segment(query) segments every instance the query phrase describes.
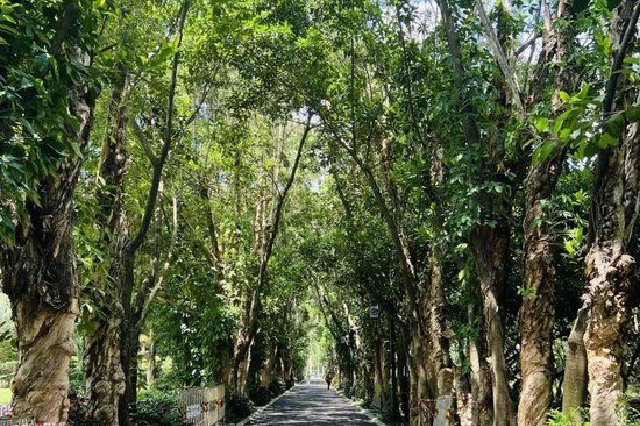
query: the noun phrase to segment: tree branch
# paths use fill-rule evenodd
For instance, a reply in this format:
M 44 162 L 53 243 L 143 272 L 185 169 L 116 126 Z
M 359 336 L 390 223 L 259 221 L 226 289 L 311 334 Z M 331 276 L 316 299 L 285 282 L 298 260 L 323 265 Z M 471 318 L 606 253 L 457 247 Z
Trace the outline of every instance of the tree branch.
M 290 174 L 282 193 L 278 198 L 271 230 L 269 236 L 264 254 L 263 259 L 260 265 L 259 276 L 259 291 L 261 291 L 265 280 L 266 270 L 272 251 L 274 243 L 278 233 L 283 208 L 289 191 L 293 184 L 299 165 L 303 149 L 311 127 L 311 119 L 312 115 L 309 110 L 307 122 L 298 146 L 295 160 Z
M 476 9 L 490 42 L 491 47 L 507 83 L 512 93 L 512 99 L 516 107 L 518 114 L 522 116 L 525 112 L 521 97 L 521 93 L 517 77 L 511 68 L 500 43 L 482 5 L 482 0 L 476 0 Z
M 142 306 L 139 311 L 138 322 L 137 327 L 141 328 L 149 311 L 151 304 L 162 287 L 164 280 L 172 259 L 178 230 L 178 220 L 177 218 L 178 214 L 177 201 L 176 197 L 172 197 L 172 222 L 173 228 L 168 253 L 167 259 L 163 266 L 159 276 L 155 284 L 151 289 L 146 297 Z
M 619 49 L 614 57 L 611 68 L 611 75 L 607 83 L 604 100 L 603 101 L 603 111 L 605 115 L 611 113 L 613 106 L 613 102 L 617 88 L 617 84 L 619 79 L 624 59 L 626 56 L 629 45 L 635 34 L 638 21 L 640 14 L 640 1 L 635 3 L 635 5 L 631 19 L 628 23 Z
M 161 152 L 154 164 L 153 176 L 145 209 L 140 229 L 133 240 L 128 243 L 126 250 L 130 253 L 134 253 L 143 243 L 149 228 L 152 216 L 155 209 L 162 172 L 172 145 L 173 133 L 173 114 L 175 94 L 176 90 L 180 57 L 180 48 L 182 43 L 187 10 L 189 7 L 189 0 L 185 0 L 181 7 L 178 24 L 178 38 L 177 49 L 172 61 L 171 80 L 167 105 L 165 130 L 163 140 L 163 144 Z
M 153 165 L 157 163 L 157 158 L 153 152 L 150 145 L 148 141 L 144 135 L 142 129 L 134 118 L 129 121 L 131 121 L 135 136 L 139 141 L 144 153 Z

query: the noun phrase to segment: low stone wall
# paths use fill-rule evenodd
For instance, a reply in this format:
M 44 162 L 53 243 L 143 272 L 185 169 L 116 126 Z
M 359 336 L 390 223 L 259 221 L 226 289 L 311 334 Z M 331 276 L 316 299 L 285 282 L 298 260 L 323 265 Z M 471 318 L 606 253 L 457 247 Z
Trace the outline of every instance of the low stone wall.
M 226 391 L 224 384 L 213 387 L 189 388 L 180 392 L 178 396 L 180 417 L 188 424 L 200 426 L 215 426 L 224 424 L 225 412 L 226 405 L 225 400 Z

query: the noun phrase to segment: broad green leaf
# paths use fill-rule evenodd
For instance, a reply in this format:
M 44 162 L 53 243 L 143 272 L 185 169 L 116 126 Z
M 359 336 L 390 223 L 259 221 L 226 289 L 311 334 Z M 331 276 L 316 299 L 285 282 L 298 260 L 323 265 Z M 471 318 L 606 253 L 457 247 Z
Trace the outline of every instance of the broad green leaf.
M 551 141 L 547 141 L 542 144 L 535 149 L 533 153 L 533 163 L 537 165 L 547 160 L 547 159 L 553 151 L 555 147 L 555 143 Z
M 549 127 L 550 123 L 548 118 L 546 117 L 539 117 L 536 119 L 535 126 L 536 130 L 540 132 L 545 132 L 549 130 Z

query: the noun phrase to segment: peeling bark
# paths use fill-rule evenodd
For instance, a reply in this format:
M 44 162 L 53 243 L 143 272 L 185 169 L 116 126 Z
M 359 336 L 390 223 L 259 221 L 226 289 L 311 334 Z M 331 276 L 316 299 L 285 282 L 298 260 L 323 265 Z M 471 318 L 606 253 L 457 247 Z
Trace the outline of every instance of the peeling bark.
M 639 210 L 638 197 L 640 193 L 640 132 L 637 123 L 625 124 L 618 147 L 601 150 L 598 154 L 591 208 L 590 235 L 591 246 L 585 260 L 586 268 L 587 291 L 583 297 L 589 313 L 584 341 L 586 349 L 590 399 L 590 421 L 593 426 L 615 425 L 621 422 L 622 408 L 620 404 L 623 394 L 622 370 L 624 351 L 623 333 L 628 317 L 627 301 L 635 267 L 635 260 L 630 254 L 628 247 Z M 605 116 L 636 104 L 637 91 L 629 89 L 628 76 L 618 72 L 634 39 L 640 10 L 640 3 L 634 0 L 624 0 L 613 11 L 611 36 L 613 57 L 612 74 L 607 85 L 603 106 Z M 617 91 L 618 83 L 624 90 Z
M 518 425 L 523 426 L 542 426 L 546 424 L 548 412 L 551 406 L 554 369 L 553 354 L 553 329 L 555 318 L 555 304 L 554 291 L 556 279 L 552 245 L 553 236 L 542 203 L 551 196 L 559 178 L 566 155 L 566 149 L 559 143 L 547 158 L 530 166 L 525 184 L 526 197 L 524 227 L 524 287 L 528 296 L 524 298 L 520 311 L 520 372 L 522 380 L 518 410 Z M 541 61 L 546 62 L 551 54 L 555 51 L 555 63 L 566 64 L 573 41 L 572 25 L 568 21 L 573 19 L 572 0 L 562 0 L 558 5 L 556 24 L 543 29 L 544 46 Z M 562 107 L 559 95 L 559 91 L 570 91 L 570 73 L 562 64 L 556 73 L 552 103 L 552 111 L 555 116 Z M 546 33 L 553 27 L 555 34 Z
M 55 176 L 43 177 L 35 189 L 40 199 L 39 205 L 28 200 L 25 219 L 16 225 L 14 247 L 4 249 L 0 254 L 3 291 L 9 296 L 16 330 L 19 359 L 12 385 L 14 414 L 19 417 L 34 417 L 39 422 L 67 422 L 69 403 L 68 398 L 70 358 L 77 353 L 74 334 L 75 320 L 78 313 L 78 280 L 72 238 L 73 193 L 77 184 L 82 158 L 70 155 L 62 159 Z M 69 131 L 66 138 L 79 144 L 81 152 L 86 149 L 92 124 L 94 100 L 84 82 L 80 82 L 77 87 L 70 88 L 70 113 L 78 119 L 78 132 Z M 67 1 L 61 7 L 60 25 L 52 42 L 52 52 L 61 53 L 71 26 L 76 25 L 77 1 Z M 89 59 L 80 48 L 72 47 L 77 61 L 88 66 Z

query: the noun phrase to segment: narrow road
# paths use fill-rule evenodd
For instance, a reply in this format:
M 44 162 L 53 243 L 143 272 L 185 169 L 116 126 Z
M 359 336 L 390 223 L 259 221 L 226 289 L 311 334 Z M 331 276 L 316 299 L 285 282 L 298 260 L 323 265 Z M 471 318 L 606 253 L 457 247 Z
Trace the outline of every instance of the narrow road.
M 327 390 L 325 383 L 314 381 L 310 384 L 304 383 L 298 385 L 249 422 L 248 425 L 285 425 L 289 426 L 302 425 L 325 425 L 330 426 L 353 425 L 363 426 L 375 425 L 366 415 L 362 414 L 358 408 L 350 404 L 350 401 L 333 390 Z

